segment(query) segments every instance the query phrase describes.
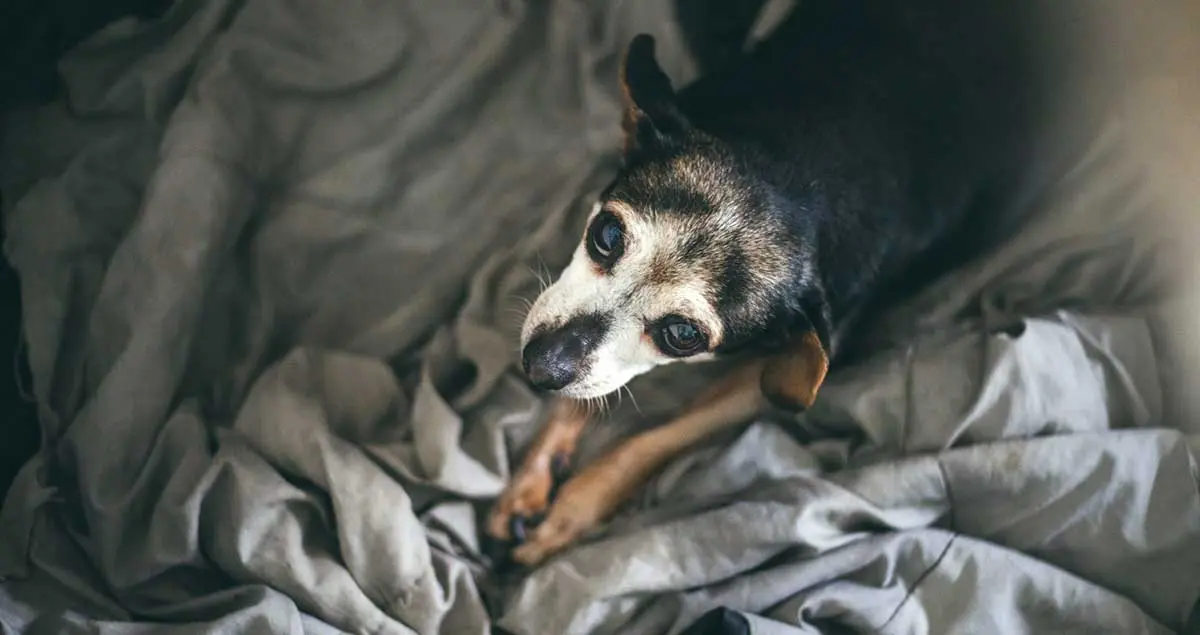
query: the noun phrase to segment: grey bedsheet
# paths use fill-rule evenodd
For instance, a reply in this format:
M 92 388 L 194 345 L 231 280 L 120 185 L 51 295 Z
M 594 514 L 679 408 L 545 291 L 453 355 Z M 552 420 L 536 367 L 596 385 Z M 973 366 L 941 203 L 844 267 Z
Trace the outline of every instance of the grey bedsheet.
M 816 408 L 797 421 L 760 421 L 674 463 L 601 535 L 513 584 L 498 583 L 480 554 L 477 525 L 541 413 L 541 404 L 510 369 L 523 301 L 573 247 L 581 215 L 616 164 L 616 54 L 636 31 L 655 32 L 665 66 L 680 81 L 696 74 L 667 2 L 329 2 L 181 0 L 159 23 L 117 23 L 70 54 L 61 65 L 70 100 L 8 120 L 3 157 L 7 254 L 22 277 L 26 334 L 46 449 L 23 470 L 0 515 L 0 625 L 4 632 L 358 633 L 486 634 L 494 624 L 517 634 L 676 633 L 720 605 L 745 615 L 752 633 L 1165 633 L 1183 630 L 1200 596 L 1199 410 L 1193 404 L 1185 340 L 1195 312 L 1161 301 L 1168 243 L 1136 229 L 1154 201 L 1121 151 L 1122 125 L 1103 127 L 1082 152 L 1059 157 L 1028 194 L 1032 225 L 997 253 L 956 273 L 897 314 L 870 364 L 832 376 Z M 680 369 L 645 378 L 589 441 L 589 452 L 669 412 L 711 370 Z

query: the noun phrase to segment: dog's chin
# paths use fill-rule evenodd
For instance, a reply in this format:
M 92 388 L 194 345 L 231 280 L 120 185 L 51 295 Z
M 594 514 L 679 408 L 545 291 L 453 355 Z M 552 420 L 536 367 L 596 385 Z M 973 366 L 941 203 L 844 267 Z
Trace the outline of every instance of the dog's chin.
M 615 392 L 626 385 L 627 381 L 613 385 L 597 385 L 569 386 L 555 392 L 560 396 L 572 399 L 581 400 L 597 399 L 605 397 Z
M 631 373 L 626 376 L 624 374 L 596 379 L 590 378 L 565 387 L 556 393 L 561 396 L 579 400 L 599 399 L 610 395 L 620 390 L 641 373 Z

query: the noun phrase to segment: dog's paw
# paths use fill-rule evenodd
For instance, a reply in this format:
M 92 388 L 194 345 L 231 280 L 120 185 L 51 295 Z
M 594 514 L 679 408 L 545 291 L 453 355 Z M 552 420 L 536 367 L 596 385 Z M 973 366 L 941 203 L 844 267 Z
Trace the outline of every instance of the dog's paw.
M 530 530 L 540 523 L 554 498 L 557 485 L 562 481 L 568 468 L 569 458 L 567 454 L 557 454 L 548 462 L 535 462 L 522 468 L 514 477 L 493 506 L 487 524 L 487 534 L 496 539 L 520 544 L 525 540 Z
M 622 470 L 619 463 L 593 463 L 563 484 L 554 497 L 549 510 L 535 526 L 528 530 L 510 556 L 515 563 L 528 567 L 536 566 L 575 542 L 587 532 L 597 527 L 623 503 L 642 481 L 641 474 L 636 470 Z

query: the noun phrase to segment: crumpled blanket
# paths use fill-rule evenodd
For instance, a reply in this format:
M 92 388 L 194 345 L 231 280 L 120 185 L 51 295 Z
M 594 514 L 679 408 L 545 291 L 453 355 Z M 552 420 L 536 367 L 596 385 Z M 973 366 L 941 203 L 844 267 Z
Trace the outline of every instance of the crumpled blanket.
M 1165 633 L 1200 627 L 1199 418 L 1190 393 L 1189 304 L 1170 295 L 1172 236 L 1143 231 L 1144 212 L 1160 202 L 1123 145 L 1129 121 L 1111 117 L 1077 152 L 1052 153 L 1024 198 L 1031 221 L 1015 238 L 896 310 L 875 357 L 831 376 L 815 408 L 796 419 L 765 418 L 675 461 L 604 531 L 523 578 L 495 577 L 479 543 L 479 524 L 544 412 L 512 366 L 523 305 L 571 252 L 591 200 L 617 166 L 617 56 L 635 32 L 654 32 L 664 66 L 679 83 L 699 72 L 670 2 L 327 2 L 180 0 L 159 21 L 114 23 L 62 59 L 65 100 L 8 118 L 2 156 L 7 256 L 21 276 L 26 340 L 45 447 L 23 470 L 0 511 L 0 626 L 4 632 L 487 634 L 746 632 L 751 633 Z M 647 375 L 589 436 L 584 460 L 624 435 L 665 418 L 717 368 L 688 368 Z

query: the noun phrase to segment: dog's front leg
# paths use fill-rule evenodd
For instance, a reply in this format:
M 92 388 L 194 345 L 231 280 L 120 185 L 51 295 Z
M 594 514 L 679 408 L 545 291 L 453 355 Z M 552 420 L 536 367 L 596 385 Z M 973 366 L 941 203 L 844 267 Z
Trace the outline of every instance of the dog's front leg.
M 716 383 L 680 416 L 668 423 L 632 437 L 590 464 L 563 484 L 543 521 L 512 554 L 513 560 L 527 566 L 536 565 L 573 542 L 606 519 L 653 475 L 672 459 L 722 430 L 747 421 L 755 415 L 765 403 L 760 383 L 764 364 L 756 362 L 740 368 Z
M 490 513 L 487 530 L 490 535 L 501 540 L 523 540 L 526 523 L 544 514 L 550 504 L 555 482 L 574 454 L 577 442 L 588 420 L 587 409 L 581 404 L 570 399 L 560 398 L 553 403 L 549 419 L 542 427 L 508 486 L 502 493 Z

